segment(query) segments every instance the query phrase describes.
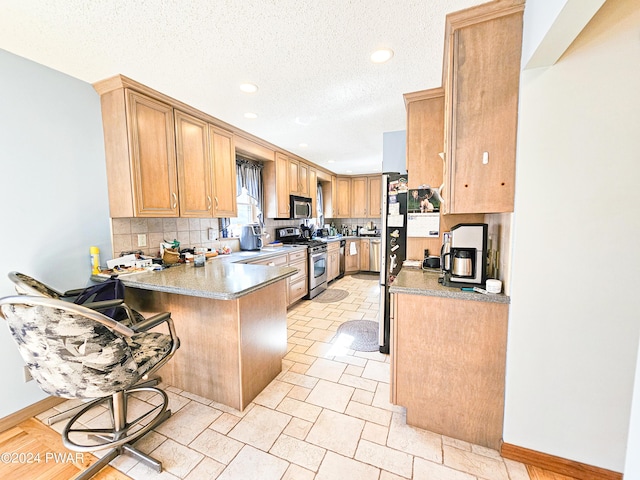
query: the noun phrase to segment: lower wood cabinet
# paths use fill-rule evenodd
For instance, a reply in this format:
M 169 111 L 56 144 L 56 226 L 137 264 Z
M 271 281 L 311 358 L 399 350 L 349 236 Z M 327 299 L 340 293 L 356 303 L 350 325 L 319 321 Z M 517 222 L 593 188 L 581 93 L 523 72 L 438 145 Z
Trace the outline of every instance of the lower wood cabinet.
M 391 401 L 407 408 L 407 424 L 494 449 L 500 449 L 503 427 L 504 393 L 508 310 L 508 304 L 394 293 L 396 307 L 391 326 Z
M 303 249 L 298 249 L 292 252 L 265 259 L 247 262 L 258 265 L 275 266 L 288 266 L 297 268 L 298 272 L 292 276 L 286 279 L 286 303 L 288 307 L 308 294 L 308 279 L 307 256 L 307 248 Z
M 334 242 L 329 242 L 327 248 L 327 282 L 331 281 L 338 277 L 339 273 L 340 253 L 339 241 Z
M 345 274 L 354 273 L 360 270 L 360 239 L 346 239 L 345 256 Z M 355 252 L 356 253 L 352 253 L 354 249 L 351 244 L 355 244 Z
M 360 257 L 360 271 L 370 271 L 370 239 L 366 238 L 360 238 L 360 249 L 359 253 Z

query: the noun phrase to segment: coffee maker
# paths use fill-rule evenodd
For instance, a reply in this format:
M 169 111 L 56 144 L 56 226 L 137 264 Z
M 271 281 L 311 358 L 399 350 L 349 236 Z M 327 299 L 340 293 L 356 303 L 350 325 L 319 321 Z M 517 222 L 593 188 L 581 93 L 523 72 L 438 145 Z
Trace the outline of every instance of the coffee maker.
M 442 285 L 455 287 L 484 286 L 486 282 L 486 264 L 488 229 L 488 225 L 483 223 L 466 223 L 457 225 L 451 228 L 448 251 L 443 254 L 442 265 L 444 275 Z

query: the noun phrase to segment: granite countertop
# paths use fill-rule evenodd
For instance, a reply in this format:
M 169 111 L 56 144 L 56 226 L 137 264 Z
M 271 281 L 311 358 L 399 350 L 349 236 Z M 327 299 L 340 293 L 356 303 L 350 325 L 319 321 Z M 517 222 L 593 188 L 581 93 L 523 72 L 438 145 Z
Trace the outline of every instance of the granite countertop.
M 503 294 L 483 294 L 475 292 L 463 291 L 456 287 L 446 287 L 441 285 L 438 281 L 439 273 L 436 271 L 423 271 L 419 269 L 405 267 L 401 269 L 399 273 L 389 289 L 390 293 L 396 293 L 431 296 L 484 302 L 499 303 L 510 303 L 510 297 Z
M 298 270 L 293 267 L 281 267 L 258 265 L 252 265 L 241 263 L 261 259 L 266 259 L 285 254 L 293 250 L 306 249 L 306 246 L 293 246 L 291 247 L 274 247 L 259 251 L 245 251 L 235 252 L 229 255 L 222 255 L 209 259 L 203 267 L 195 267 L 193 263 L 176 265 L 159 271 L 154 271 L 118 276 L 125 286 L 150 290 L 223 300 L 232 300 L 251 293 L 295 274 Z M 107 277 L 94 275 L 90 278 L 97 282 L 105 281 Z

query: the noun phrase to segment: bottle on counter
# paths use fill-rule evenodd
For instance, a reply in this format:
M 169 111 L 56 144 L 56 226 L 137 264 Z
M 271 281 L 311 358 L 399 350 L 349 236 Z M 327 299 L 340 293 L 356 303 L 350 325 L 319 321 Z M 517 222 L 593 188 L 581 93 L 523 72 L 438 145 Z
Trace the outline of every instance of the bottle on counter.
M 91 264 L 92 270 L 92 274 L 99 274 L 100 272 L 100 259 L 99 255 L 100 251 L 98 247 L 94 246 L 91 246 L 90 249 Z

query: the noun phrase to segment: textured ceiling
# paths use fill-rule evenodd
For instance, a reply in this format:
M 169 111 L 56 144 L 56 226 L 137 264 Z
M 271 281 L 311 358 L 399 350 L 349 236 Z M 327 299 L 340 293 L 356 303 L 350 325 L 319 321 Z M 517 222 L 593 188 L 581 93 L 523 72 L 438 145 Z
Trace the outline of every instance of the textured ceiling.
M 405 110 L 402 93 L 440 86 L 445 14 L 484 2 L 479 0 L 165 0 L 0 0 L 0 48 L 91 83 L 121 73 L 337 173 L 371 173 L 381 171 L 383 132 L 405 129 Z M 372 64 L 368 56 L 379 47 L 391 47 L 396 55 L 386 64 Z M 256 94 L 241 93 L 239 83 L 252 82 L 260 87 Z M 244 119 L 245 112 L 256 112 L 258 119 Z

